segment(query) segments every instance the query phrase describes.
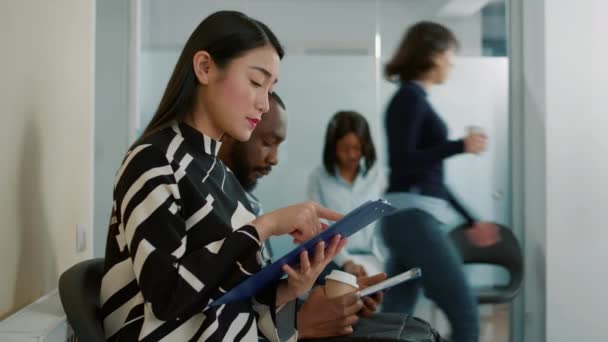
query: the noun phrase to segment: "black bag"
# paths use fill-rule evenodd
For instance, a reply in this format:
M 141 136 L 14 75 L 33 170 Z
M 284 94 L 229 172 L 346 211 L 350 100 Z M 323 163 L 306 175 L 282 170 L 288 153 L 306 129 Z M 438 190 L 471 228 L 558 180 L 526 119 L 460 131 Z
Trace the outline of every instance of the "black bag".
M 318 339 L 310 339 L 304 340 L 310 342 L 360 342 L 369 341 L 392 342 L 398 341 L 407 342 L 445 342 L 438 332 L 431 327 L 428 323 L 418 318 L 404 314 L 384 313 L 377 313 L 368 318 L 363 318 L 355 325 L 353 334 L 346 336 Z

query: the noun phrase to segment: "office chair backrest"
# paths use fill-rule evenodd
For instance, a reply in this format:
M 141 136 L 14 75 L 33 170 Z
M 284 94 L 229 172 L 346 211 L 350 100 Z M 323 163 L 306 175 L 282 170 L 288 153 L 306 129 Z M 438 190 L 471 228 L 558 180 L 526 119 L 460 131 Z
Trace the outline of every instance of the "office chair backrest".
M 521 247 L 512 230 L 504 226 L 499 225 L 501 240 L 496 244 L 492 246 L 482 248 L 474 245 L 469 242 L 464 233 L 468 226 L 462 225 L 451 231 L 449 235 L 451 240 L 460 253 L 465 264 L 470 264 L 475 263 L 501 266 L 507 269 L 510 275 L 510 279 L 509 283 L 505 288 L 512 292 L 513 297 L 519 288 L 523 279 L 523 257 Z
M 59 280 L 59 291 L 62 304 L 66 313 L 67 319 L 79 341 L 95 342 L 100 341 L 106 341 L 102 323 L 99 316 L 99 294 L 103 272 L 104 262 L 103 258 L 89 260 L 83 261 L 71 267 L 62 274 Z

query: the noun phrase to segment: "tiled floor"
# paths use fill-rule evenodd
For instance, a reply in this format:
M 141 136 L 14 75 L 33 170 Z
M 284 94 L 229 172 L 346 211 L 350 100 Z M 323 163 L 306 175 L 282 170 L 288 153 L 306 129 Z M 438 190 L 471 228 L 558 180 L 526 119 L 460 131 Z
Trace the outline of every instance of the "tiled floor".
M 480 307 L 480 342 L 509 342 L 509 306 L 505 305 L 484 305 Z M 434 327 L 445 337 L 449 336 L 449 324 L 447 320 L 440 310 L 435 307 L 428 299 L 424 298 L 419 301 L 417 306 L 415 315 L 428 321 Z

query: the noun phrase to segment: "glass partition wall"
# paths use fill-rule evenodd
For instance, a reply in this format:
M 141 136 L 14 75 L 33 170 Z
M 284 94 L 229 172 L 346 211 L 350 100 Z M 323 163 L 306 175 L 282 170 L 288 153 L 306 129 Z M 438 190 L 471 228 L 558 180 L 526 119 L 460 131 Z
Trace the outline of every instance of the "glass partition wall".
M 482 126 L 490 137 L 488 151 L 481 156 L 464 155 L 449 159 L 446 164 L 446 182 L 479 218 L 511 225 L 511 203 L 509 147 L 509 64 L 507 56 L 507 29 L 505 0 L 283 0 L 184 0 L 178 1 L 156 0 L 132 0 L 134 12 L 132 68 L 134 97 L 131 137 L 137 136 L 154 113 L 182 47 L 191 32 L 202 18 L 220 9 L 238 10 L 264 22 L 276 33 L 287 50 L 280 68 L 280 80 L 276 90 L 285 101 L 289 118 L 288 137 L 280 149 L 280 162 L 255 190 L 266 211 L 306 199 L 305 187 L 310 171 L 320 164 L 325 131 L 328 120 L 337 110 L 357 110 L 368 119 L 379 154 L 379 162 L 386 164 L 383 120 L 385 106 L 397 87 L 382 77 L 383 64 L 390 58 L 407 27 L 421 20 L 437 21 L 449 27 L 457 36 L 461 44 L 453 73 L 447 83 L 433 89 L 429 95 L 432 102 L 447 122 L 453 138 L 464 136 L 467 125 Z M 508 306 L 485 307 L 481 308 L 483 341 L 509 341 Z M 508 279 L 504 270 L 481 265 L 467 266 L 470 279 L 476 285 L 504 282 Z M 444 333 L 448 328 L 446 322 L 428 302 L 422 302 L 417 315 L 429 320 Z M 274 250 L 279 257 L 292 247 L 290 240 L 278 238 L 273 241 Z

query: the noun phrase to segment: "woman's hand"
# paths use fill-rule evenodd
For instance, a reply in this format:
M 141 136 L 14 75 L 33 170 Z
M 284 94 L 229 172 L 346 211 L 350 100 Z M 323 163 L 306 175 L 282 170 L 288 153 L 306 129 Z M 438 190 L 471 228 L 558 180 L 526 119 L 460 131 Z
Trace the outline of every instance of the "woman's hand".
M 475 222 L 473 226 L 466 230 L 465 231 L 465 235 L 470 242 L 475 245 L 479 247 L 488 247 L 493 245 L 500 241 L 500 232 L 498 227 L 496 224 L 489 222 Z
M 336 234 L 332 239 L 326 249 L 325 244 L 322 240 L 315 247 L 315 252 L 311 263 L 307 251 L 303 251 L 300 255 L 300 263 L 296 270 L 288 265 L 283 265 L 283 269 L 288 275 L 286 286 L 281 296 L 277 295 L 277 307 L 307 293 L 311 289 L 319 275 L 333 258 L 336 254 L 340 252 L 348 240 Z
M 326 228 L 326 224 L 322 223 L 320 219 L 326 219 L 330 221 L 336 221 L 342 218 L 342 214 L 336 212 L 326 208 L 314 202 L 306 202 L 299 204 L 290 206 L 276 210 L 261 216 L 250 223 L 257 229 L 260 240 L 264 240 L 273 235 L 279 235 L 290 234 L 294 239 L 294 243 L 300 243 L 313 237 Z
M 483 133 L 469 133 L 464 139 L 464 149 L 465 153 L 479 154 L 485 151 L 487 142 L 487 136 Z

